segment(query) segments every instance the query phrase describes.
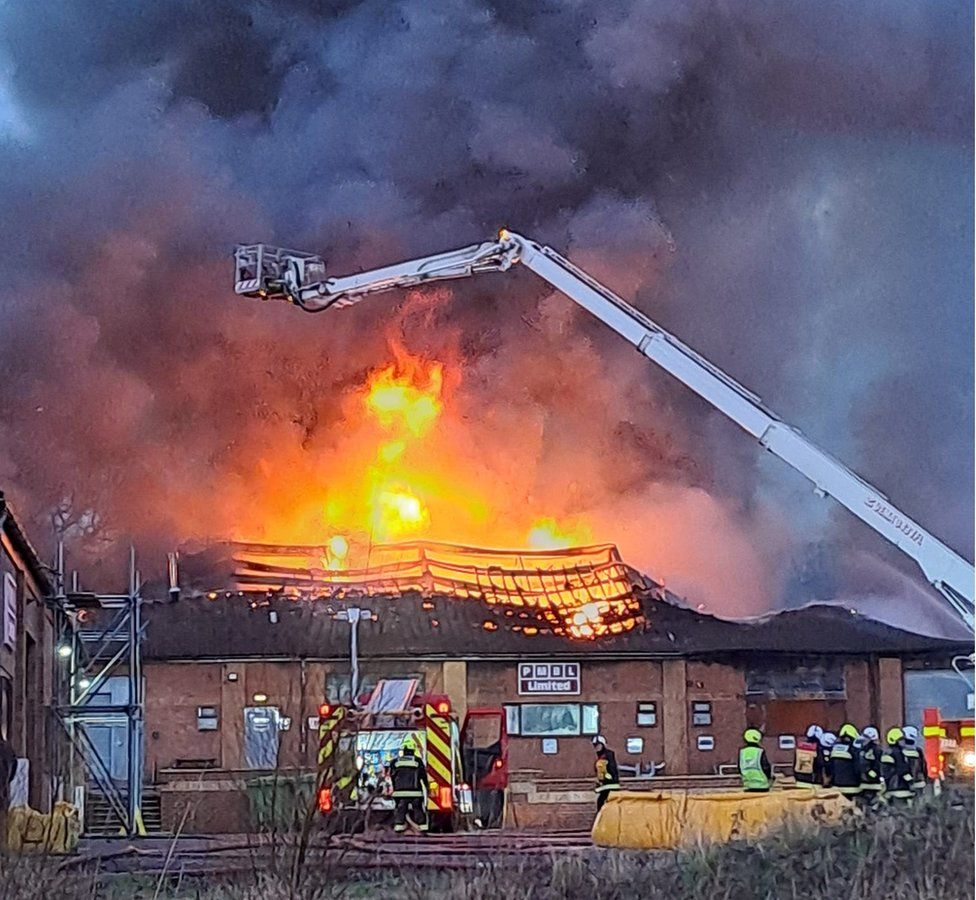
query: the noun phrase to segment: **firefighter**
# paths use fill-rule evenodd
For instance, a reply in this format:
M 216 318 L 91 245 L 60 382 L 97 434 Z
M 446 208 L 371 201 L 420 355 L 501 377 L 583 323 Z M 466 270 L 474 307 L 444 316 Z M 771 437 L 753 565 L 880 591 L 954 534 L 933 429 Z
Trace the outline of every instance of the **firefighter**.
M 876 805 L 881 798 L 884 788 L 884 782 L 882 778 L 881 763 L 882 750 L 880 746 L 878 730 L 871 725 L 863 729 L 858 746 L 860 763 L 861 789 L 859 799 L 866 805 Z
M 812 788 L 822 786 L 823 782 L 824 758 L 824 750 L 821 740 L 823 733 L 822 729 L 819 725 L 813 724 L 807 729 L 805 737 L 799 738 L 796 742 L 794 761 L 794 776 L 797 787 Z
M 853 798 L 859 795 L 861 790 L 861 774 L 859 753 L 855 743 L 860 736 L 856 727 L 849 723 L 845 723 L 838 732 L 836 741 L 831 749 L 827 764 L 827 770 L 831 785 L 836 790 L 845 795 Z
M 905 756 L 903 747 L 904 735 L 901 728 L 893 727 L 886 734 L 887 746 L 881 755 L 882 773 L 885 784 L 885 796 L 887 800 L 897 804 L 906 804 L 910 802 L 913 795 L 911 770 L 908 760 Z
M 823 771 L 824 784 L 827 788 L 832 786 L 831 775 L 829 764 L 829 759 L 832 748 L 836 745 L 837 737 L 833 732 L 824 732 L 821 738 L 821 742 L 824 752 L 824 773 Z
M 738 768 L 741 777 L 743 790 L 750 792 L 768 792 L 772 782 L 772 769 L 764 749 L 761 745 L 763 734 L 758 728 L 747 728 L 743 735 L 745 746 L 739 750 Z
M 428 831 L 427 800 L 429 787 L 426 770 L 422 761 L 417 757 L 415 740 L 412 735 L 408 735 L 403 742 L 400 754 L 394 761 L 391 768 L 391 777 L 393 789 L 392 795 L 395 804 L 394 815 L 394 831 L 401 834 L 406 830 L 408 822 L 422 832 Z
M 619 772 L 614 752 L 607 747 L 606 738 L 602 735 L 597 735 L 592 740 L 596 755 L 595 765 L 596 777 L 596 807 L 598 812 L 602 809 L 610 792 L 619 789 Z
M 912 789 L 917 797 L 923 793 L 928 782 L 928 769 L 923 748 L 918 745 L 918 729 L 910 725 L 904 725 L 902 729 L 904 740 L 903 753 L 908 763 L 912 776 Z

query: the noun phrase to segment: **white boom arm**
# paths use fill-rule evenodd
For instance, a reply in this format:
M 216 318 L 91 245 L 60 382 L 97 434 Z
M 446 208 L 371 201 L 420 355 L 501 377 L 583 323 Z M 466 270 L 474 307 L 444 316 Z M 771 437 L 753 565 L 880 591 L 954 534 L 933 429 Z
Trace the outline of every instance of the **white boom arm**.
M 550 248 L 503 229 L 497 240 L 350 276 L 328 279 L 322 258 L 261 245 L 239 246 L 235 253 L 237 293 L 252 297 L 286 299 L 311 312 L 351 305 L 374 293 L 486 272 L 507 270 L 518 261 L 627 339 L 642 354 L 674 376 L 756 438 L 760 444 L 810 480 L 819 496 L 829 495 L 915 561 L 931 584 L 940 591 L 968 626 L 974 630 L 974 567 L 893 505 L 886 496 L 767 409 L 762 400 L 632 306 Z

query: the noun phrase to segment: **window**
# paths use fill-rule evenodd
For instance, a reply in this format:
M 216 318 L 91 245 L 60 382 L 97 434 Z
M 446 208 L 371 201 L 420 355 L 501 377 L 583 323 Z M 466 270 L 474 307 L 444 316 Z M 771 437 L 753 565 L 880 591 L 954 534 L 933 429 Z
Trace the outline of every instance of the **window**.
M 653 727 L 657 725 L 657 702 L 649 701 L 647 702 L 639 702 L 637 705 L 636 724 L 641 727 Z
M 520 735 L 520 726 L 519 705 L 505 705 L 504 708 L 506 716 L 506 730 L 509 735 Z
M 626 737 L 626 753 L 637 755 L 643 753 L 644 743 L 644 739 L 641 737 Z
M 12 699 L 13 695 L 12 688 L 12 681 L 7 676 L 0 676 L 0 736 L 9 741 L 12 737 L 13 707 Z
M 547 735 L 577 735 L 581 733 L 581 714 L 579 704 L 522 704 L 520 712 L 521 734 L 526 736 Z
M 198 731 L 216 731 L 218 728 L 218 715 L 216 707 L 197 707 L 197 721 Z
M 334 672 L 327 673 L 326 680 L 326 692 L 325 701 L 330 704 L 348 705 L 350 701 L 350 676 L 348 672 Z M 379 679 L 385 677 L 362 673 L 358 687 L 359 695 L 368 695 L 372 693 Z M 424 676 L 420 674 L 403 675 L 403 679 L 413 679 L 417 681 L 416 693 L 421 694 L 425 692 Z M 399 675 L 396 680 L 400 680 Z
M 694 701 L 692 704 L 692 725 L 700 727 L 704 726 L 708 726 L 712 724 L 712 706 L 710 701 Z
M 3 640 L 3 645 L 12 650 L 16 647 L 17 623 L 17 586 L 15 577 L 10 573 L 4 573 L 2 588 L 3 612 L 2 616 Z
M 714 750 L 714 737 L 709 735 L 698 736 L 696 744 L 699 751 L 710 751 Z
M 582 733 L 585 735 L 596 735 L 599 731 L 599 708 L 597 704 L 582 704 Z
M 599 730 L 599 708 L 597 704 L 561 703 L 533 704 L 506 705 L 506 726 L 509 734 L 535 737 L 548 736 L 568 736 L 597 734 Z

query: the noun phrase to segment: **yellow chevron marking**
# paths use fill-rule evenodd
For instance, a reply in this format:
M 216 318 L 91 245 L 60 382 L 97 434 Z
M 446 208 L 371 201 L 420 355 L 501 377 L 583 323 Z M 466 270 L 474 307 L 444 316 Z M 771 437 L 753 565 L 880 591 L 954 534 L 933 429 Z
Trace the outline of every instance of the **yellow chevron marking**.
M 428 728 L 427 735 L 428 747 L 433 746 L 436 751 L 447 761 L 451 760 L 452 754 L 450 748 L 449 742 L 445 740 L 443 734 Z
M 432 758 L 430 758 L 428 768 L 433 771 L 439 781 L 445 786 L 451 786 L 451 776 L 449 770 L 443 767 L 439 761 Z

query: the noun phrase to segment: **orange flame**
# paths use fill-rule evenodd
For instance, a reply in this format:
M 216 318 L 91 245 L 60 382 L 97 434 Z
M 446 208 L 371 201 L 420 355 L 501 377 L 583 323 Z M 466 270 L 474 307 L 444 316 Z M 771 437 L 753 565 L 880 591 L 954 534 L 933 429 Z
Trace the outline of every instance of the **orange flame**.
M 396 433 L 405 430 L 414 436 L 420 436 L 427 430 L 440 413 L 442 407 L 440 397 L 443 384 L 443 366 L 435 362 L 425 367 L 421 362 L 405 373 L 398 373 L 396 364 L 391 365 L 371 376 L 365 401 L 368 408 L 384 428 Z
M 238 518 L 233 538 L 296 544 L 326 544 L 320 563 L 329 571 L 341 571 L 363 563 L 369 547 L 382 543 L 419 538 L 512 548 L 558 549 L 589 543 L 592 535 L 584 522 L 558 520 L 524 494 L 527 472 L 515 472 L 503 482 L 491 476 L 466 420 L 471 413 L 455 404 L 460 371 L 440 361 L 415 356 L 391 342 L 392 361 L 368 372 L 362 383 L 341 397 L 342 419 L 329 428 L 327 440 L 300 455 L 264 456 L 251 483 L 257 495 L 247 507 L 256 513 L 252 521 Z
M 534 549 L 558 550 L 585 544 L 592 540 L 592 536 L 588 528 L 580 526 L 575 529 L 561 528 L 552 517 L 547 517 L 537 521 L 528 532 L 527 539 L 528 546 Z

